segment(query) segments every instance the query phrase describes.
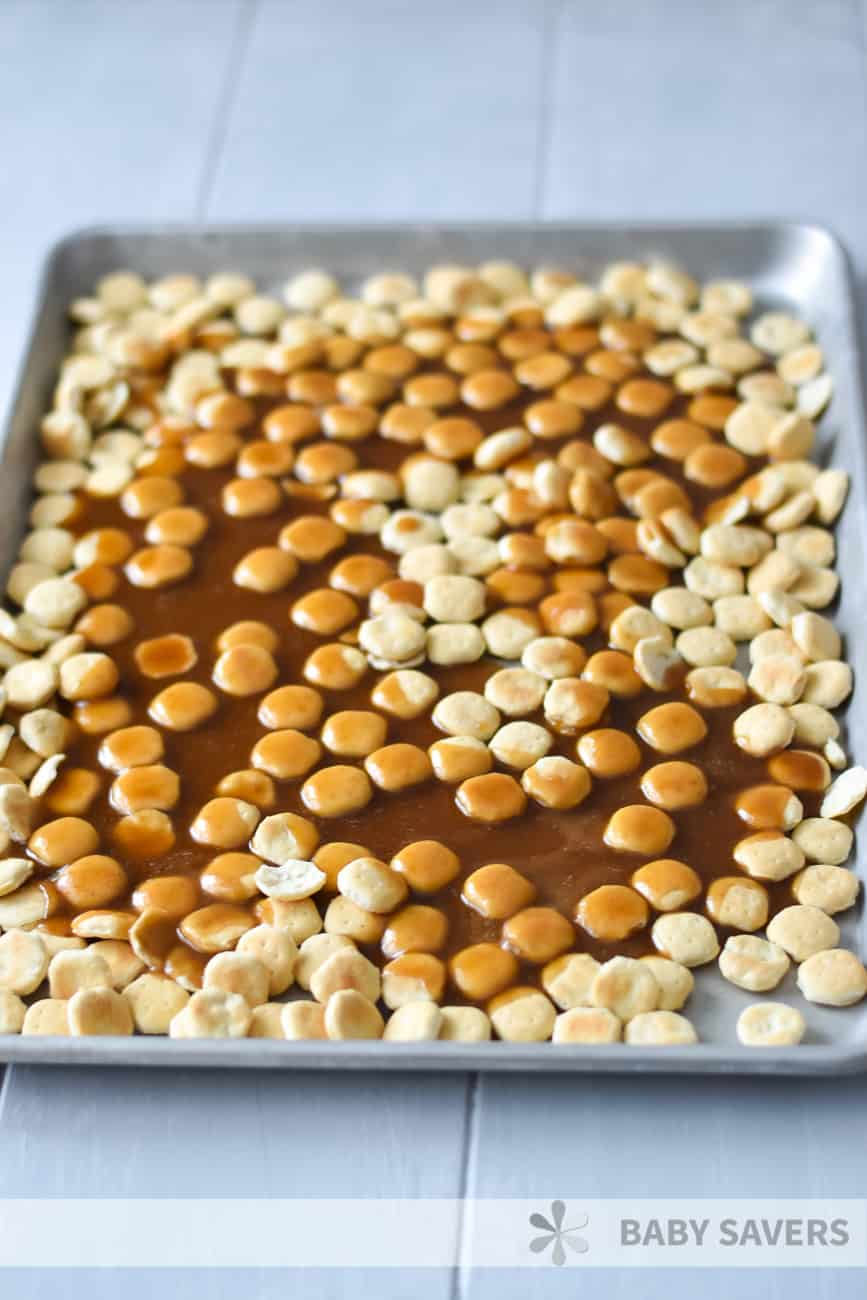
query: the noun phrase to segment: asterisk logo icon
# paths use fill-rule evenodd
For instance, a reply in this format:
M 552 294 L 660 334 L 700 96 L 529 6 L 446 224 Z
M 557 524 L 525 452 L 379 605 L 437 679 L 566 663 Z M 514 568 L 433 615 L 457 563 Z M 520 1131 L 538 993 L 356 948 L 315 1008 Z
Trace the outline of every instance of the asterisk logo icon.
M 543 1230 L 543 1235 L 534 1238 L 529 1242 L 530 1250 L 538 1255 L 553 1245 L 552 1261 L 555 1266 L 563 1266 L 567 1259 L 564 1244 L 577 1254 L 584 1254 L 589 1250 L 589 1244 L 584 1238 L 577 1234 L 577 1230 L 586 1228 L 589 1222 L 588 1215 L 582 1215 L 576 1223 L 568 1228 L 563 1226 L 566 1209 L 565 1202 L 556 1199 L 550 1204 L 551 1222 L 541 1213 L 534 1213 L 529 1216 L 529 1222 L 533 1227 Z

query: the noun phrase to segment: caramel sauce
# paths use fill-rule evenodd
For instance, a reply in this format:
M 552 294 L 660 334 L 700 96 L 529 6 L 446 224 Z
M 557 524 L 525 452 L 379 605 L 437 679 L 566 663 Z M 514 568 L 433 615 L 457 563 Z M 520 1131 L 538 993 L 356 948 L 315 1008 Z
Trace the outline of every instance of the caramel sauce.
M 135 623 L 132 634 L 109 650 L 121 673 L 118 691 L 130 705 L 129 724 L 152 724 L 147 707 L 158 691 L 175 680 L 200 682 L 219 694 L 219 709 L 197 729 L 180 734 L 164 730 L 165 764 L 181 775 L 181 798 L 170 814 L 176 836 L 174 846 L 153 859 L 135 860 L 125 855 L 111 834 L 118 817 L 107 796 L 113 774 L 102 769 L 96 756 L 102 737 L 80 734 L 69 749 L 68 765 L 97 772 L 102 788 L 86 814 L 99 832 L 102 852 L 117 855 L 128 872 L 131 892 L 111 905 L 127 908 L 140 882 L 158 876 L 187 876 L 195 885 L 196 907 L 215 901 L 200 889 L 198 876 L 219 851 L 194 842 L 188 828 L 227 773 L 250 767 L 250 751 L 267 731 L 257 719 L 260 696 L 236 698 L 216 691 L 211 678 L 218 637 L 228 625 L 243 620 L 265 621 L 276 633 L 277 686 L 304 682 L 302 667 L 309 654 L 328 640 L 292 624 L 289 607 L 307 592 L 326 586 L 334 565 L 355 553 L 381 557 L 396 569 L 398 558 L 381 549 L 377 536 L 350 536 L 345 546 L 318 563 L 303 563 L 286 591 L 264 595 L 233 584 L 235 565 L 253 548 L 275 545 L 279 531 L 299 515 L 328 514 L 328 503 L 280 492 L 279 508 L 262 517 L 231 518 L 221 506 L 221 492 L 236 476 L 234 457 L 226 466 L 207 469 L 187 464 L 180 475 L 186 505 L 200 508 L 211 522 L 206 536 L 194 549 L 194 572 L 173 586 L 152 590 L 132 586 L 118 567 L 119 584 L 111 599 L 127 609 Z M 602 839 L 609 816 L 624 805 L 642 803 L 641 774 L 663 759 L 636 734 L 636 720 L 654 705 L 684 697 L 680 688 L 666 694 L 644 690 L 634 698 L 614 698 L 595 727 L 620 728 L 636 738 L 641 764 L 628 774 L 606 780 L 594 778 L 590 797 L 573 811 L 554 811 L 529 802 L 522 817 L 485 827 L 466 818 L 455 805 L 455 788 L 434 780 L 392 796 L 377 789 L 368 807 L 350 816 L 317 820 L 300 801 L 300 781 L 277 782 L 277 804 L 264 812 L 291 811 L 316 821 L 323 841 L 355 841 L 386 862 L 410 841 L 435 838 L 449 846 L 461 859 L 461 873 L 451 885 L 433 896 L 413 895 L 411 902 L 441 908 L 449 927 L 443 957 L 479 941 L 502 942 L 502 922 L 484 918 L 461 899 L 462 880 L 487 863 L 509 863 L 536 886 L 536 905 L 556 908 L 573 921 L 579 899 L 601 885 L 629 885 L 631 874 L 649 858 L 613 850 Z M 731 849 L 749 830 L 734 808 L 735 797 L 748 786 L 769 782 L 766 764 L 744 754 L 732 741 L 732 723 L 740 709 L 702 710 L 709 730 L 702 743 L 677 756 L 702 768 L 710 791 L 704 803 L 675 812 L 676 835 L 665 855 L 690 864 L 707 888 L 715 879 L 739 874 Z M 587 408 L 611 389 L 576 360 L 571 386 L 587 405 L 579 438 L 589 445 L 596 426 L 612 420 L 647 441 L 660 423 L 702 416 L 717 427 L 730 399 L 718 394 L 661 402 L 662 383 L 643 373 L 630 380 L 627 408 L 638 398 L 660 399 L 660 413 L 647 419 L 623 409 L 609 396 L 593 410 Z M 126 517 L 117 501 L 82 498 L 82 508 L 72 527 L 78 536 L 96 527 L 122 528 L 142 548 L 146 521 Z M 459 403 L 438 412 L 438 418 L 470 416 L 488 432 L 522 424 L 524 409 L 547 396 L 529 389 L 507 405 L 487 414 Z M 425 662 L 420 669 L 437 679 L 442 695 L 458 690 L 482 690 L 486 679 L 505 664 L 486 655 L 479 663 L 444 669 Z M 604 959 L 616 953 L 639 955 L 653 951 L 648 927 L 607 944 L 575 926 L 574 949 Z M 351 443 L 361 468 L 396 469 L 414 448 L 373 435 Z M 323 692 L 326 702 L 322 723 L 337 710 L 370 710 L 370 693 L 382 674 L 370 670 L 357 688 Z M 641 468 L 660 471 L 680 484 L 696 514 L 721 495 L 684 478 L 679 462 L 653 455 Z M 442 737 L 427 715 L 409 722 L 388 717 L 388 743 L 406 741 L 425 748 Z M 203 958 L 189 948 L 172 920 L 162 936 L 168 969 L 201 972 Z M 280 402 L 255 398 L 256 418 L 239 436 L 245 445 L 262 439 L 262 419 Z M 772 913 L 791 902 L 789 883 L 767 885 Z M 575 759 L 576 736 L 555 735 L 552 751 Z M 550 458 L 575 434 L 537 442 L 536 449 Z M 580 641 L 588 655 L 607 646 L 599 629 Z M 815 814 L 820 796 L 800 788 L 806 816 Z M 190 667 L 179 636 L 192 638 L 199 658 Z M 57 929 L 68 905 L 58 896 L 50 924 Z M 538 984 L 538 968 L 522 965 L 519 980 Z M 305 397 L 331 404 L 332 385 Z M 142 675 L 145 662 L 153 673 L 184 669 L 182 677 Z M 555 590 L 550 574 L 539 574 L 538 583 L 547 595 Z M 496 582 L 489 588 L 489 613 L 499 604 Z M 324 753 L 318 767 L 347 761 Z M 139 643 L 172 637 L 142 652 Z M 446 998 L 463 1000 L 451 984 Z M 527 719 L 545 723 L 540 711 Z M 703 897 L 689 906 L 702 911 Z

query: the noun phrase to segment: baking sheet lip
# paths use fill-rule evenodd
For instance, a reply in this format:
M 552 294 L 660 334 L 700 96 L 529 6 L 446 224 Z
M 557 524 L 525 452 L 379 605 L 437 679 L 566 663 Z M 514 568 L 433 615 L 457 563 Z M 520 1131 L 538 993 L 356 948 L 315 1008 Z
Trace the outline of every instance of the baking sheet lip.
M 867 1072 L 867 1048 L 837 1044 L 810 1044 L 786 1050 L 703 1044 L 685 1048 L 579 1047 L 496 1043 L 445 1050 L 438 1044 L 283 1043 L 260 1040 L 258 1052 L 244 1039 L 237 1043 L 169 1041 L 144 1037 L 125 1039 L 60 1039 L 47 1042 L 15 1036 L 0 1040 L 0 1064 L 191 1066 L 229 1068 L 327 1068 L 334 1065 L 355 1069 L 424 1069 L 440 1071 L 541 1071 L 547 1073 L 721 1073 L 735 1075 L 845 1075 Z M 855 347 L 854 379 L 861 437 L 855 441 L 864 444 L 864 393 L 861 364 L 861 333 L 855 305 L 853 265 L 843 241 L 823 223 L 768 217 L 713 221 L 651 220 L 547 221 L 543 220 L 416 222 L 271 222 L 210 224 L 194 222 L 104 223 L 75 228 L 52 242 L 42 260 L 17 375 L 3 421 L 4 465 L 11 449 L 10 424 L 25 391 L 26 374 L 57 270 L 68 250 L 93 238 L 230 237 L 245 234 L 299 235 L 434 234 L 484 233 L 620 234 L 677 235 L 689 232 L 770 235 L 786 232 L 821 236 L 842 272 L 843 308 Z M 857 451 L 859 476 L 864 478 L 863 444 Z
M 283 221 L 277 218 L 253 222 L 154 221 L 150 222 L 95 222 L 73 227 L 50 242 L 42 259 L 40 281 L 67 251 L 90 239 L 177 236 L 227 237 L 246 234 L 327 234 L 342 235 L 435 233 L 452 234 L 489 231 L 515 234 L 536 232 L 593 234 L 636 232 L 680 234 L 690 232 L 709 234 L 714 232 L 778 234 L 782 231 L 822 236 L 850 268 L 851 261 L 844 241 L 830 225 L 807 216 L 765 214 L 748 217 L 688 220 L 676 216 L 633 220 L 621 217 L 585 219 L 497 219 L 491 218 L 434 220 L 388 219 L 355 222 L 340 220 Z
M 306 1069 L 335 1068 L 448 1072 L 635 1073 L 721 1073 L 733 1075 L 848 1076 L 867 1070 L 867 1049 L 853 1050 L 844 1046 L 809 1044 L 785 1049 L 737 1047 L 737 1056 L 727 1045 L 705 1044 L 681 1048 L 636 1049 L 624 1044 L 594 1047 L 539 1044 L 522 1045 L 497 1042 L 447 1049 L 435 1042 L 410 1045 L 378 1041 L 333 1043 L 316 1041 L 291 1043 L 262 1039 L 253 1050 L 248 1039 L 231 1042 L 215 1040 L 183 1041 L 144 1036 L 126 1039 L 64 1038 L 45 1040 L 12 1036 L 0 1040 L 0 1060 L 9 1064 L 102 1065 L 164 1067 Z

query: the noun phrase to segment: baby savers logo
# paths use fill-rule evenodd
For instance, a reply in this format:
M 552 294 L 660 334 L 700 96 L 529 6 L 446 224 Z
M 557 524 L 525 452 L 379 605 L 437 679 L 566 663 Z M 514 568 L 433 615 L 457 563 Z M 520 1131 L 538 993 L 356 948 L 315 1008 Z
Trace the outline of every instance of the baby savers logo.
M 543 1230 L 543 1235 L 534 1237 L 529 1244 L 530 1251 L 538 1255 L 551 1248 L 551 1262 L 557 1267 L 563 1266 L 567 1259 L 564 1245 L 580 1256 L 590 1249 L 587 1240 L 578 1234 L 578 1229 L 584 1229 L 588 1226 L 589 1218 L 585 1215 L 580 1216 L 572 1226 L 564 1227 L 566 1208 L 564 1201 L 554 1200 L 550 1207 L 550 1220 L 538 1212 L 529 1216 L 530 1226 Z

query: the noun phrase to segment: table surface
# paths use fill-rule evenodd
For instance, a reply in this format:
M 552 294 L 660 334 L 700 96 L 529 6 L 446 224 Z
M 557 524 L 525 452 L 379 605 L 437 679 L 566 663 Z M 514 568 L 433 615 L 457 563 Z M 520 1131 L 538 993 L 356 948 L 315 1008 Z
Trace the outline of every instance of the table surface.
M 38 262 L 51 241 L 71 228 L 106 220 L 543 219 L 794 217 L 826 222 L 849 244 L 861 282 L 867 268 L 865 181 L 865 8 L 858 0 L 740 0 L 700 5 L 687 0 L 643 0 L 607 5 L 576 0 L 366 0 L 148 0 L 5 0 L 0 7 L 0 116 L 4 139 L 0 401 L 5 401 L 21 350 Z M 863 1196 L 867 1087 L 862 1081 L 358 1076 L 13 1069 L 7 1070 L 0 1099 L 0 1197 L 69 1196 L 689 1196 Z M 511 1299 L 528 1293 L 527 1278 L 455 1269 L 360 1278 L 334 1269 L 303 1278 L 305 1294 L 339 1298 L 374 1284 L 382 1295 Z M 863 1295 L 863 1274 L 739 1271 L 738 1296 L 847 1297 Z M 209 1297 L 286 1295 L 286 1274 L 160 1274 L 161 1293 L 174 1298 L 203 1285 Z M 701 1291 L 710 1300 L 729 1294 L 734 1275 L 655 1271 L 640 1279 L 646 1300 Z M 629 1270 L 583 1271 L 580 1294 L 613 1300 L 636 1284 Z M 55 1293 L 49 1272 L 5 1274 L 2 1294 L 23 1300 Z M 64 1278 L 66 1296 L 113 1295 L 118 1276 L 94 1271 Z M 561 1295 L 575 1286 L 554 1271 L 532 1275 L 533 1296 Z M 154 1277 L 127 1272 L 124 1296 L 148 1296 Z

